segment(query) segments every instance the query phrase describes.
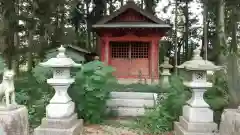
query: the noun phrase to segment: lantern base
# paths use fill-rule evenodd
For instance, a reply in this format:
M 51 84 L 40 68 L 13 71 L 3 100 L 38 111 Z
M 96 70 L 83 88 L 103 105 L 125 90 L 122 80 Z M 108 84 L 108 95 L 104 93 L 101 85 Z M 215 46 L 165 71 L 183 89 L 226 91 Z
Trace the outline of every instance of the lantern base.
M 74 102 L 71 101 L 65 104 L 57 104 L 49 103 L 51 104 L 47 105 L 46 110 L 46 114 L 48 118 L 55 118 L 57 119 L 70 117 L 73 113 L 74 115 L 75 106 Z
M 77 119 L 77 114 L 74 114 L 68 118 L 55 119 L 47 118 L 43 118 L 42 121 L 41 125 L 34 130 L 34 135 L 82 135 L 83 133 L 83 120 L 79 119 Z
M 213 122 L 213 111 L 211 109 L 207 108 L 195 108 L 188 105 L 185 105 L 183 108 L 183 117 L 190 122 Z
M 180 122 L 175 122 L 174 125 L 174 135 L 216 135 L 215 131 L 217 131 L 218 127 L 217 129 L 217 124 L 213 122 L 191 122 L 187 121 L 184 117 L 181 116 L 180 118 Z

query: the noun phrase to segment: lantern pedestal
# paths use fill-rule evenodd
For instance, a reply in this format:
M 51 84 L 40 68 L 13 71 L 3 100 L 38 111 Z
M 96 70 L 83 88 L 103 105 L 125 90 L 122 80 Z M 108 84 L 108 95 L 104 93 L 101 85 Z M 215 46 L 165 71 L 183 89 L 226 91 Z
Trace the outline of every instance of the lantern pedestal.
M 58 119 L 47 118 L 43 118 L 42 121 L 41 126 L 35 129 L 34 134 L 35 135 L 81 135 L 81 134 L 83 131 L 83 120 L 78 120 L 77 118 L 77 114 L 73 114 L 71 117 Z
M 217 70 L 221 69 L 220 67 L 216 66 L 212 63 L 209 61 L 203 60 L 200 56 L 200 51 L 201 50 L 198 49 L 194 50 L 194 54 L 192 60 L 186 62 L 179 66 L 179 68 L 185 69 L 190 75 L 187 81 L 183 82 L 185 86 L 191 89 L 192 93 L 192 95 L 191 99 L 187 101 L 187 105 L 183 106 L 183 116 L 180 117 L 180 121 L 174 123 L 174 135 L 216 135 L 216 131 L 218 130 L 218 127 L 216 123 L 214 123 L 213 118 L 213 112 L 209 107 L 209 106 L 204 100 L 204 93 L 208 90 L 206 89 L 212 87 L 212 83 L 208 82 L 207 81 L 207 71 L 210 70 Z
M 73 60 L 65 56 L 65 49 L 62 45 L 59 49 L 59 53 L 56 58 L 52 58 L 46 62 L 42 63 L 41 64 L 41 65 L 46 67 L 50 67 L 54 69 L 53 78 L 47 80 L 47 83 L 53 87 L 55 91 L 54 95 L 50 101 L 49 105 L 47 105 L 46 110 L 46 118 L 43 118 L 40 126 L 34 130 L 34 135 L 82 135 L 83 131 L 83 120 L 78 120 L 77 115 L 74 111 L 75 111 L 75 105 L 71 98 L 69 96 L 67 92 L 67 91 L 69 87 L 74 81 L 74 79 L 70 77 L 70 68 L 73 67 L 78 67 L 82 66 L 80 64 L 76 64 Z
M 164 89 L 168 89 L 170 86 L 169 79 L 171 75 L 170 70 L 172 67 L 173 69 L 173 66 L 169 64 L 169 59 L 168 57 L 164 57 L 164 63 L 160 65 L 160 68 L 162 68 L 162 71 L 160 81 L 160 86 Z
M 190 122 L 187 120 L 182 116 L 181 116 L 179 120 L 179 122 L 175 122 L 174 125 L 174 135 L 217 135 L 213 132 L 217 130 L 217 124 L 213 122 Z

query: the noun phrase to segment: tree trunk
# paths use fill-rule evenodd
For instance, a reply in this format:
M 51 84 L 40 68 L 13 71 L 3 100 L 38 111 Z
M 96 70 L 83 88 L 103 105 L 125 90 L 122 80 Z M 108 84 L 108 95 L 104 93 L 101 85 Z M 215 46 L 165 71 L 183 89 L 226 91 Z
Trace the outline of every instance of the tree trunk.
M 223 64 L 221 58 L 222 52 L 222 48 L 226 46 L 225 37 L 225 1 L 223 0 L 219 0 L 218 7 L 218 13 L 217 32 L 218 40 L 218 44 L 215 48 L 216 55 L 215 59 L 216 57 L 216 64 L 222 65 Z
M 109 3 L 110 7 L 109 8 L 109 12 L 110 14 L 113 13 L 114 9 L 112 0 L 110 0 Z
M 185 21 L 184 36 L 184 43 L 185 41 L 184 46 L 184 56 L 185 54 L 184 58 L 186 61 L 189 60 L 189 42 L 188 44 L 189 38 L 189 12 L 188 1 L 185 2 L 184 13 Z
M 238 63 L 239 59 L 237 45 L 238 44 L 237 39 L 237 14 L 236 7 L 233 7 L 232 9 L 231 22 L 232 34 L 232 38 L 230 46 L 230 53 L 228 57 L 227 64 L 227 80 L 229 89 L 230 99 L 229 107 L 235 107 L 239 105 L 240 101 L 239 96 L 240 96 L 239 85 L 240 77 L 239 67 Z
M 19 71 L 20 59 L 20 55 L 18 49 L 19 51 L 20 41 L 19 37 L 18 32 L 15 32 L 14 36 L 14 40 L 15 52 L 15 57 L 13 58 L 15 58 L 13 62 L 13 69 L 16 75 L 19 75 Z
M 178 5 L 178 0 L 175 0 L 175 18 L 174 23 L 175 27 L 174 32 L 174 41 L 175 51 L 174 56 L 175 54 L 174 58 L 175 56 L 175 66 L 174 64 L 175 70 L 174 68 L 176 75 L 178 72 L 177 73 L 178 59 L 178 44 L 177 33 L 177 29 L 178 29 L 177 25 L 178 19 L 177 21 L 178 17 L 178 11 L 177 13 Z
M 27 61 L 28 70 L 27 68 L 28 72 L 31 72 L 33 67 L 33 53 L 32 55 L 33 51 L 33 30 L 29 30 L 28 45 Z
M 121 8 L 124 4 L 124 0 L 120 0 L 121 4 Z
M 203 48 L 204 46 L 203 51 L 204 52 L 203 55 L 204 59 L 207 60 L 208 54 L 207 55 L 208 51 L 207 51 L 208 49 L 208 37 L 207 39 L 208 33 L 208 26 L 207 22 L 208 12 L 208 7 L 207 5 L 208 1 L 206 0 L 204 0 L 203 4 L 204 8 L 203 15 Z
M 91 25 L 89 21 L 86 21 L 87 29 L 87 47 L 86 47 L 89 51 L 91 48 L 91 30 L 90 32 Z M 89 15 L 90 14 L 89 11 L 89 4 L 91 3 L 86 3 L 86 9 L 87 7 L 86 12 L 86 14 Z
M 145 6 L 145 10 L 153 14 L 154 14 L 154 1 L 152 0 L 144 0 Z
M 144 0 L 141 0 L 141 8 L 144 9 Z
M 237 21 L 238 20 L 236 20 L 238 16 L 237 15 L 236 7 L 233 7 L 232 10 L 231 20 L 232 36 L 231 36 L 232 38 L 230 48 L 230 52 L 232 53 L 236 53 L 238 52 L 237 45 L 238 44 L 237 39 L 237 28 L 238 30 L 237 26 L 238 28 Z

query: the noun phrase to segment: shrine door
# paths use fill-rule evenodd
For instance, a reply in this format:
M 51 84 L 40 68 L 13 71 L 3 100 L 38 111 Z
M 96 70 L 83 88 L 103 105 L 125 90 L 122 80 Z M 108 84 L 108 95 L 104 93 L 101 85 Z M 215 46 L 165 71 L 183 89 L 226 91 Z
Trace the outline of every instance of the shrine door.
M 149 77 L 149 64 L 150 66 L 149 53 L 150 48 L 149 45 L 150 45 L 149 42 L 110 42 L 111 50 L 111 57 L 110 62 L 111 66 L 115 67 L 116 68 L 116 72 L 114 74 L 116 77 L 121 78 L 137 78 L 141 73 L 142 77 Z

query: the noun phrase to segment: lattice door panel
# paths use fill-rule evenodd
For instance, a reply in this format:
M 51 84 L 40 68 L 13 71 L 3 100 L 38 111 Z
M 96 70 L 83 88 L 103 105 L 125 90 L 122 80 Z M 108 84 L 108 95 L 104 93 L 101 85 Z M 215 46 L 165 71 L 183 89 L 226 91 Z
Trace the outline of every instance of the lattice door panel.
M 117 77 L 128 77 L 129 75 L 129 68 L 130 64 L 129 57 L 130 59 L 129 54 L 130 51 L 129 44 L 128 42 L 112 42 L 110 43 L 111 47 L 111 66 L 112 66 L 116 68 L 116 70 L 113 74 Z
M 141 58 L 148 58 L 149 54 L 149 45 L 147 43 L 141 42 L 132 42 L 131 45 L 131 57 L 132 59 Z
M 135 77 L 139 76 L 139 74 L 141 71 L 142 77 L 148 77 L 149 75 L 149 43 L 145 42 L 132 42 L 131 45 L 131 65 L 130 70 L 131 76 L 135 76 Z
M 149 76 L 149 45 L 148 43 L 140 42 L 112 42 L 110 43 L 111 47 L 111 65 L 116 68 L 116 72 L 114 74 L 115 76 L 120 77 L 130 77 L 130 76 L 134 77 L 138 77 L 139 75 L 139 70 L 144 78 L 145 77 Z

